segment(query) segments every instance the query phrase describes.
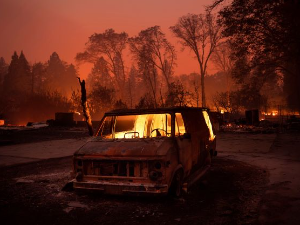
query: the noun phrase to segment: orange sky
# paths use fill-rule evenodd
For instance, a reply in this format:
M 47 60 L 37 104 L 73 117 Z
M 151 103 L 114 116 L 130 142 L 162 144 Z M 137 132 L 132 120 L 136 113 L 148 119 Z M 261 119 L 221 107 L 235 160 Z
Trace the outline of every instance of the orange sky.
M 175 45 L 178 52 L 177 68 L 175 70 L 175 74 L 198 72 L 198 66 L 191 53 L 186 49 L 182 54 L 180 45 L 169 31 L 169 27 L 175 24 L 180 16 L 190 13 L 203 13 L 205 5 L 209 5 L 213 0 L 84 0 L 0 0 L 0 57 L 3 56 L 8 64 L 14 51 L 18 51 L 18 54 L 22 49 L 29 62 L 33 63 L 39 61 L 44 62 L 48 60 L 52 52 L 56 51 L 63 60 L 69 63 L 74 63 L 74 58 L 76 54 L 84 49 L 84 45 L 87 41 L 89 36 L 93 34 L 102 32 L 109 28 L 113 28 L 117 32 L 125 31 L 131 36 L 137 35 L 141 30 L 158 24 L 166 34 L 170 41 Z M 80 71 L 80 75 L 85 78 L 88 72 L 86 67 L 81 67 Z

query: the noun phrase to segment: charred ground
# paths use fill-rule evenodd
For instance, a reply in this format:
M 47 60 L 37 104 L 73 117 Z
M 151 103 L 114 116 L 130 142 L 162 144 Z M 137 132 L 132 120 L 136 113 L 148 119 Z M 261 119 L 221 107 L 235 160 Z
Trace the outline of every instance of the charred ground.
M 218 134 L 218 147 L 219 155 L 214 159 L 210 172 L 201 180 L 193 186 L 189 193 L 178 199 L 169 197 L 159 198 L 146 198 L 114 196 L 105 196 L 95 193 L 87 193 L 65 192 L 60 189 L 70 180 L 69 175 L 72 165 L 72 157 L 45 160 L 19 165 L 0 167 L 0 210 L 1 224 L 92 224 L 96 223 L 107 224 L 141 224 L 242 224 L 299 224 L 299 212 L 300 198 L 298 192 L 300 186 L 299 175 L 300 167 L 299 154 L 300 132 L 286 132 L 274 134 L 239 133 L 225 132 Z M 56 140 L 73 138 L 80 139 L 88 135 L 87 129 L 53 128 L 49 127 L 37 130 L 5 131 L 0 135 L 0 139 L 3 140 L 8 137 L 15 142 L 11 144 L 33 143 L 48 140 Z
M 15 129 L 0 129 L 0 146 L 3 145 L 30 143 L 45 141 L 52 140 L 58 140 L 72 138 L 83 138 L 89 136 L 87 131 L 85 127 L 72 127 L 68 128 L 64 127 L 54 127 L 48 126 L 50 127 L 39 128 L 41 129 L 20 128 L 16 127 Z
M 64 192 L 60 190 L 69 179 L 69 173 L 71 166 L 71 157 L 59 159 L 55 159 L 17 166 L 3 168 L 0 173 L 0 216 L 5 224 L 100 224 L 175 224 L 258 224 L 260 200 L 266 188 L 268 180 L 268 173 L 262 169 L 240 162 L 228 159 L 216 158 L 209 173 L 199 182 L 193 186 L 189 193 L 178 199 L 167 197 L 153 198 L 121 197 L 105 196 L 95 193 Z

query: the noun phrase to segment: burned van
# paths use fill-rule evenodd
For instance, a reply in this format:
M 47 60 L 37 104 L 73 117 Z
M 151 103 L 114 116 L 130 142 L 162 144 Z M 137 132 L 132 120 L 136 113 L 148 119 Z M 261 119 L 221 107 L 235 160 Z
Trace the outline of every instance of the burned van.
M 208 109 L 202 108 L 188 108 L 171 108 L 136 110 L 132 110 L 112 111 L 105 114 L 95 135 L 84 145 L 79 150 L 74 153 L 73 163 L 73 188 L 78 190 L 82 189 L 87 190 L 97 190 L 109 194 L 136 194 L 134 195 L 148 194 L 161 195 L 170 193 L 178 197 L 181 193 L 182 187 L 187 188 L 200 178 L 207 170 L 210 165 L 212 156 L 215 155 L 216 143 L 216 139 L 209 116 Z

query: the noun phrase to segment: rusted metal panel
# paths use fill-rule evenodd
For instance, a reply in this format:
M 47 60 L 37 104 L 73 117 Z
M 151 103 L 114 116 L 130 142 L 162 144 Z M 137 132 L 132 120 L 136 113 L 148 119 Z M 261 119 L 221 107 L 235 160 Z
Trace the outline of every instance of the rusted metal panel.
M 168 150 L 172 145 L 173 140 L 171 138 L 151 139 L 138 140 L 134 139 L 125 140 L 112 140 L 114 141 L 97 140 L 96 138 L 93 140 L 88 142 L 78 150 L 75 154 L 79 155 L 83 155 L 114 156 L 116 157 L 121 156 L 131 156 L 135 157 L 142 156 L 161 156 L 166 155 Z

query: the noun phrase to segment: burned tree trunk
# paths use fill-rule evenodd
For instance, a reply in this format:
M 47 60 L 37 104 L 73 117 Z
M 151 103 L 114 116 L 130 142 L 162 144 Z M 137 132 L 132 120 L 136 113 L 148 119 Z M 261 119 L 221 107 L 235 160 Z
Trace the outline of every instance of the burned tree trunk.
M 93 136 L 93 131 L 91 118 L 88 107 L 87 102 L 86 94 L 85 81 L 83 80 L 81 81 L 79 77 L 77 77 L 79 81 L 81 88 L 81 103 L 83 110 L 83 114 L 85 118 L 89 132 L 89 135 L 92 136 Z

